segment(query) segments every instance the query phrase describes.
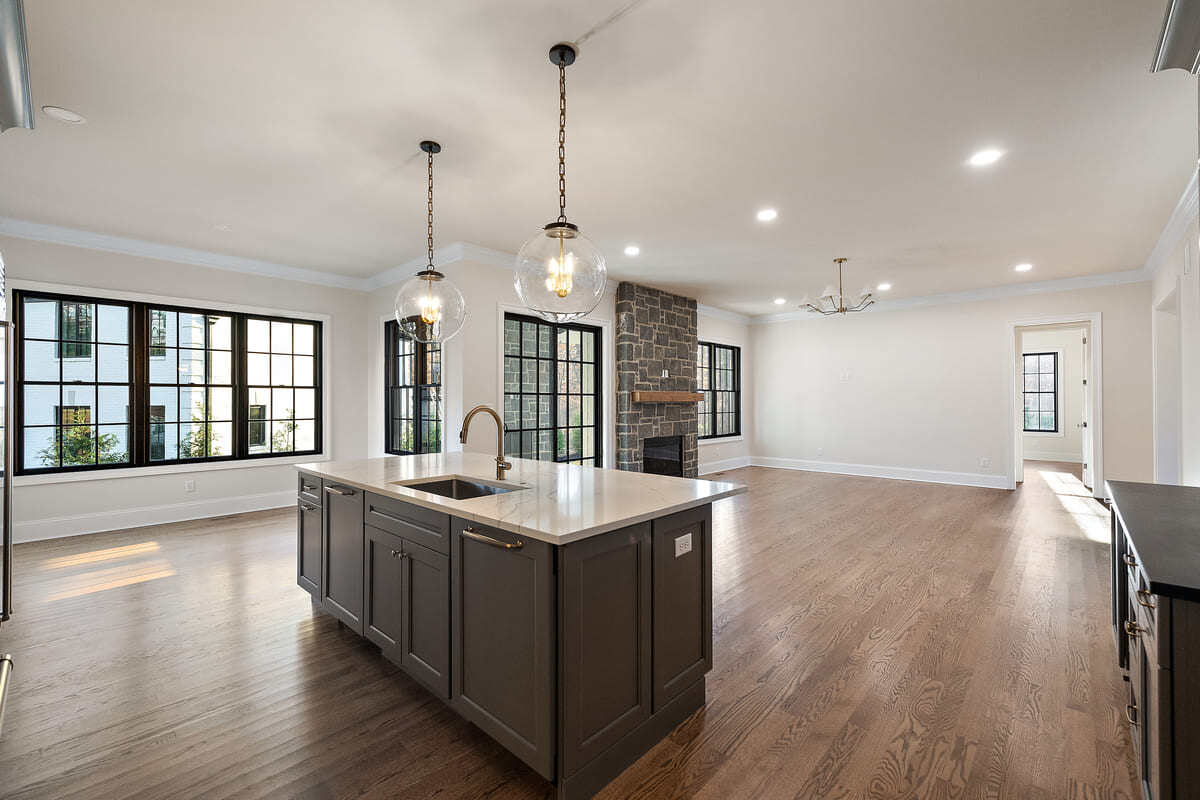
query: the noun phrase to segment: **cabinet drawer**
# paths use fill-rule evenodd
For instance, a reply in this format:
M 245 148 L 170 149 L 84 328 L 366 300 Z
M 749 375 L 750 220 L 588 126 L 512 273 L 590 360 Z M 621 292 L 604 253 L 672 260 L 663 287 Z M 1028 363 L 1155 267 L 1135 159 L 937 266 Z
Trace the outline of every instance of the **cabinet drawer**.
M 1128 601 L 1130 626 L 1126 629 L 1131 638 L 1141 638 L 1146 651 L 1159 667 L 1168 668 L 1172 666 L 1170 621 L 1171 617 L 1170 598 L 1159 596 L 1151 593 L 1148 588 L 1148 583 L 1143 573 L 1139 569 L 1130 568 L 1128 580 Z
M 298 476 L 297 490 L 298 498 L 313 505 L 319 506 L 323 504 L 322 480 L 312 475 L 306 473 L 300 472 Z
M 450 554 L 449 540 L 450 519 L 448 515 L 406 502 L 370 493 L 366 493 L 365 523 L 405 538 L 443 554 Z

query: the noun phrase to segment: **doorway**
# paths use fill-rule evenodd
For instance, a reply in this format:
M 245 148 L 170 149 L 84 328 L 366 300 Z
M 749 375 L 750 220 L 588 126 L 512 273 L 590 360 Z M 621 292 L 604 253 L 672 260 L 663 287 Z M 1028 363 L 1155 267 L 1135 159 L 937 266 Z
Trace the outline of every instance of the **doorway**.
M 1097 498 L 1104 495 L 1102 452 L 1100 315 L 1096 313 L 1009 322 L 1011 353 L 1009 374 L 1013 395 L 1007 420 L 1011 457 L 1009 473 L 1012 489 L 1024 480 L 1025 459 L 1029 459 L 1080 464 L 1081 481 Z

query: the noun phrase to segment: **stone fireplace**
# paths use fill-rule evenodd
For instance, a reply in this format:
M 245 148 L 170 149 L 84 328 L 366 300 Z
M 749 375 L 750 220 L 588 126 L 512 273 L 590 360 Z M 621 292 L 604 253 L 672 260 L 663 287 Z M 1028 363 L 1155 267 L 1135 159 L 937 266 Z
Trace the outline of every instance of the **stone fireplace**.
M 631 283 L 622 283 L 618 286 L 616 303 L 617 441 L 616 465 L 620 470 L 643 471 L 645 462 L 644 441 L 658 437 L 680 436 L 682 473 L 683 477 L 696 477 L 698 466 L 697 433 L 697 406 L 695 402 L 634 402 L 633 393 L 639 391 L 696 391 L 697 305 L 695 300 Z

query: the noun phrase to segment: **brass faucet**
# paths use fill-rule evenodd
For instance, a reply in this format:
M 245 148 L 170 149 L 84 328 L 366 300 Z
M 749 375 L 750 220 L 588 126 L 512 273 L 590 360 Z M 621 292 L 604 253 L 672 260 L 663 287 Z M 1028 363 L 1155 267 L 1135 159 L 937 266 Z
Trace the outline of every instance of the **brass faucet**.
M 478 405 L 469 411 L 465 417 L 459 434 L 460 443 L 466 444 L 470 424 L 473 417 L 480 412 L 486 412 L 494 418 L 497 426 L 497 437 L 496 476 L 497 480 L 504 480 L 505 472 L 513 466 L 511 462 L 504 459 L 504 425 L 501 417 L 494 409 L 485 405 Z

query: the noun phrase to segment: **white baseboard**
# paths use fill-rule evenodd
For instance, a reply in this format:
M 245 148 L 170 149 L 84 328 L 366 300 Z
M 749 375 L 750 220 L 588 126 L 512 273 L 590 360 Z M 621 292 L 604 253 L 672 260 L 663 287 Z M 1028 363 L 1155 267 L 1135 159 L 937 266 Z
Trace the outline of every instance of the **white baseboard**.
M 1032 451 L 1026 447 L 1023 452 L 1023 456 L 1024 460 L 1054 461 L 1068 463 L 1082 463 L 1082 458 L 1080 454 L 1070 455 L 1064 455 L 1047 452 Z
M 750 466 L 752 459 L 748 456 L 743 456 L 727 459 L 699 463 L 699 474 L 702 475 Z
M 51 517 L 14 523 L 14 542 L 20 543 L 168 523 L 291 506 L 297 502 L 294 489 L 283 491 L 210 499 L 68 516 Z
M 910 468 L 828 462 L 798 459 L 763 457 L 751 457 L 751 465 L 757 466 L 891 479 L 1003 489 L 1008 489 L 1007 476 L 979 473 L 963 473 Z

